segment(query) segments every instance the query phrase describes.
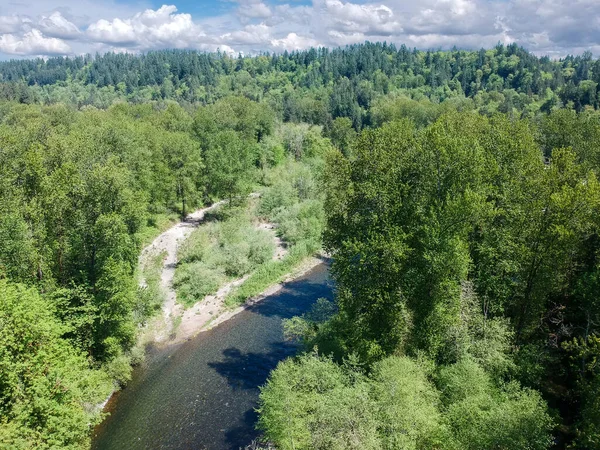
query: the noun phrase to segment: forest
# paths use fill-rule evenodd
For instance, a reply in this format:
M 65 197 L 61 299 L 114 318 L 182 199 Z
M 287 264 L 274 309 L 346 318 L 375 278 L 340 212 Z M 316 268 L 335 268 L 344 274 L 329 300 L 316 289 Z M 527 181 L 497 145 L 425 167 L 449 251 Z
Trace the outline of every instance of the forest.
M 262 192 L 258 213 L 279 224 L 280 236 L 297 249 L 291 256 L 297 260 L 322 248 L 331 256 L 336 301 L 319 300 L 311 313 L 285 321 L 286 336 L 304 346 L 300 356 L 281 362 L 261 391 L 258 425 L 267 444 L 282 449 L 523 449 L 600 449 L 600 186 L 596 175 L 600 169 L 599 61 L 588 54 L 557 60 L 539 58 L 512 44 L 479 51 L 419 51 L 391 45 L 366 43 L 349 47 L 233 58 L 225 54 L 172 51 L 0 62 L 0 448 L 89 449 L 91 428 L 102 419 L 101 404 L 115 388 L 125 385 L 144 352 L 136 344 L 138 333 L 161 307 L 160 299 L 137 284 L 138 256 L 144 244 L 194 209 L 221 199 L 238 208 L 250 192 Z M 207 287 L 194 278 L 200 272 L 210 281 L 224 276 L 216 261 L 201 261 L 202 245 L 212 238 L 198 234 L 177 272 L 183 302 L 201 295 Z M 248 256 L 229 272 L 238 275 L 263 257 Z M 245 233 L 242 221 L 228 227 L 231 236 Z M 219 246 L 220 265 L 229 253 L 228 246 Z M 288 268 L 271 264 L 264 270 L 270 273 Z M 246 292 L 242 289 L 234 300 L 243 302 Z

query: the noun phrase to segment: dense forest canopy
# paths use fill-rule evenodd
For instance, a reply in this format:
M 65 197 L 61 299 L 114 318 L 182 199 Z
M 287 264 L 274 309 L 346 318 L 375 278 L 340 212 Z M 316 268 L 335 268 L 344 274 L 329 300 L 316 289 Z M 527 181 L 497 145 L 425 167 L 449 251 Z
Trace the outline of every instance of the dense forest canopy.
M 115 386 L 125 384 L 141 352 L 135 345 L 137 333 L 160 308 L 160 301 L 136 283 L 140 247 L 177 217 L 220 198 L 236 204 L 254 189 L 263 192 L 258 211 L 274 223 L 290 245 L 304 244 L 296 259 L 322 245 L 332 256 L 337 292 L 334 304 L 319 301 L 313 313 L 286 322 L 288 336 L 302 341 L 308 351 L 278 367 L 261 394 L 260 427 L 276 448 L 409 448 L 490 449 L 600 448 L 600 305 L 600 188 L 597 177 L 600 166 L 599 61 L 586 54 L 557 61 L 536 57 L 513 44 L 480 51 L 426 52 L 370 43 L 348 47 L 249 57 L 178 51 L 0 62 L 0 299 L 0 448 L 88 448 L 90 427 L 101 419 L 98 407 Z M 184 255 L 178 278 L 184 293 L 194 277 L 202 242 L 201 235 Z M 203 271 L 217 270 L 204 261 Z
M 427 127 L 416 128 L 413 121 L 404 119 L 363 131 L 344 156 L 341 152 L 330 156 L 325 181 L 327 196 L 324 244 L 333 257 L 332 272 L 337 285 L 336 305 L 318 305 L 315 312 L 287 323 L 289 335 L 303 340 L 309 353 L 297 360 L 284 363 L 274 373 L 262 393 L 260 425 L 280 448 L 438 448 L 442 449 L 599 448 L 598 391 L 600 376 L 597 362 L 600 319 L 598 275 L 600 186 L 598 182 L 598 117 L 561 110 L 544 117 L 539 123 L 496 115 L 490 118 L 471 112 L 448 112 Z M 582 142 L 580 134 L 593 133 L 592 144 Z
M 104 55 L 9 61 L 0 63 L 1 97 L 22 102 L 65 103 L 106 107 L 116 98 L 137 102 L 171 99 L 184 103 L 208 103 L 232 93 L 275 104 L 290 119 L 322 124 L 324 114 L 352 117 L 355 126 L 360 126 L 373 100 L 396 90 L 408 92 L 413 96 L 424 96 L 435 102 L 463 96 L 474 100 L 477 107 L 492 103 L 494 108 L 504 112 L 549 110 L 560 104 L 572 107 L 579 111 L 587 106 L 598 108 L 598 87 L 600 83 L 600 62 L 589 53 L 554 61 L 546 57 L 537 57 L 515 44 L 505 46 L 501 44 L 490 50 L 421 51 L 384 43 L 367 43 L 335 49 L 323 48 L 248 57 L 232 57 L 227 54 L 169 50 L 151 52 L 142 55 L 109 53 Z

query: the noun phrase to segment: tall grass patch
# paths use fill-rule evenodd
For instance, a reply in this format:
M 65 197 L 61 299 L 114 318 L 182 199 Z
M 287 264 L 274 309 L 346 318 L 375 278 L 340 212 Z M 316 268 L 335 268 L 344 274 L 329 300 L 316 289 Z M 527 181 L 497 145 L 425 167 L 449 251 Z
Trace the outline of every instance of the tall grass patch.
M 269 232 L 255 228 L 250 212 L 238 210 L 233 216 L 226 212 L 221 214 L 227 218 L 222 222 L 211 222 L 204 225 L 195 230 L 181 249 L 178 256 L 180 262 L 175 273 L 174 284 L 177 291 L 178 301 L 188 307 L 201 300 L 207 295 L 214 294 L 223 285 L 229 281 L 241 278 L 272 259 L 275 249 L 275 244 Z

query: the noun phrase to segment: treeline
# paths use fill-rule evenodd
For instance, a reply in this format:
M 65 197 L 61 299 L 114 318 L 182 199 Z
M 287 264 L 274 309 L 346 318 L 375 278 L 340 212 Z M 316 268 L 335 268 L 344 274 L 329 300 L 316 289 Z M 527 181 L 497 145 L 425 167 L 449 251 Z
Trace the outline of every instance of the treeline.
M 600 185 L 596 176 L 600 168 L 600 121 L 597 116 L 560 110 L 534 122 L 497 115 L 490 118 L 470 112 L 448 112 L 427 126 L 418 127 L 409 119 L 396 120 L 362 132 L 345 153 L 331 155 L 325 177 L 326 192 L 324 245 L 333 257 L 332 273 L 337 287 L 335 305 L 320 301 L 314 312 L 286 323 L 288 335 L 303 340 L 309 353 L 279 365 L 261 394 L 260 425 L 268 439 L 281 449 L 380 448 L 497 449 L 600 448 L 600 346 L 600 221 Z
M 277 125 L 268 107 L 243 98 L 228 98 L 189 113 L 176 104 L 166 106 L 117 104 L 105 111 L 89 108 L 81 112 L 65 106 L 43 106 L 8 103 L 0 104 L 0 448 L 88 448 L 90 427 L 100 420 L 100 406 L 115 386 L 129 380 L 131 364 L 139 359 L 143 350 L 134 347 L 137 331 L 162 305 L 136 283 L 135 274 L 140 248 L 175 218 L 215 199 L 244 198 L 258 182 L 264 181 L 268 170 L 290 158 L 294 160 L 330 145 L 319 130 L 298 125 Z
M 549 111 L 555 107 L 566 106 L 579 111 L 587 107 L 597 108 L 599 100 L 600 62 L 587 53 L 554 61 L 546 57 L 537 57 L 514 44 L 497 46 L 489 50 L 421 51 L 387 44 L 368 43 L 333 49 L 322 48 L 279 54 L 265 54 L 254 57 L 231 57 L 226 54 L 168 50 L 139 55 L 110 53 L 103 55 L 0 62 L 0 97 L 25 103 L 65 103 L 77 106 L 92 105 L 105 109 L 118 99 L 139 103 L 163 100 L 175 100 L 183 104 L 211 103 L 230 94 L 241 95 L 257 101 L 265 99 L 284 119 L 322 124 L 338 117 L 350 117 L 356 129 L 369 124 L 368 108 L 377 98 L 396 91 L 417 99 L 426 98 L 436 103 L 455 98 L 469 99 L 487 112 L 501 111 L 529 115 Z

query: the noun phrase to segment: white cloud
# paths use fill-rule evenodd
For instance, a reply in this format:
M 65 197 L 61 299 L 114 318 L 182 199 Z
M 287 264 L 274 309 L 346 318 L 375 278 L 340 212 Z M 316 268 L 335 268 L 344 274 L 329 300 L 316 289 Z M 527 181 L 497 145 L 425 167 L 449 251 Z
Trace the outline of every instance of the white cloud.
M 82 33 L 77 26 L 68 20 L 59 12 L 55 11 L 47 17 L 43 15 L 38 24 L 41 30 L 47 35 L 52 37 L 56 37 L 64 39 L 75 39 Z
M 281 50 L 286 50 L 290 51 L 295 50 L 300 50 L 312 47 L 318 47 L 322 45 L 319 42 L 312 38 L 307 36 L 301 36 L 296 34 L 292 32 L 285 37 L 281 39 L 275 39 L 271 40 L 271 45 L 275 48 Z
M 394 20 L 394 13 L 391 8 L 383 4 L 356 4 L 349 2 L 343 2 L 339 0 L 320 0 L 313 3 L 319 5 L 326 17 L 330 17 L 337 26 L 336 28 L 346 31 L 361 32 L 369 34 L 401 32 L 402 28 L 398 22 Z
M 220 38 L 221 41 L 229 43 L 233 45 L 260 45 L 269 44 L 271 40 L 270 27 L 269 27 L 263 23 L 256 25 L 246 25 L 243 30 L 241 30 L 223 34 Z
M 257 18 L 264 19 L 270 17 L 272 14 L 271 10 L 268 5 L 263 2 L 259 0 L 240 0 L 238 9 L 236 13 L 244 18 L 252 19 Z
M 17 15 L 9 15 L 7 16 L 0 16 L 0 33 L 14 33 L 18 32 L 22 30 L 24 24 L 28 20 L 26 17 L 22 17 Z
M 12 34 L 4 34 L 0 36 L 0 52 L 15 55 L 63 55 L 71 53 L 71 48 L 63 40 L 56 38 L 51 38 L 45 37 L 38 29 L 33 29 L 27 32 L 21 37 L 16 36 Z
M 333 30 L 328 31 L 328 36 L 333 43 L 337 46 L 344 46 L 363 42 L 368 38 L 362 33 L 358 32 L 348 33 L 344 33 Z
M 205 41 L 205 35 L 198 25 L 194 23 L 190 14 L 177 14 L 177 8 L 173 5 L 165 5 L 155 11 L 148 9 L 141 13 L 135 14 L 132 18 L 126 19 L 115 18 L 111 21 L 103 19 L 91 24 L 86 32 L 90 39 L 99 42 L 109 44 L 129 45 L 138 50 L 147 50 L 161 48 L 194 48 Z

